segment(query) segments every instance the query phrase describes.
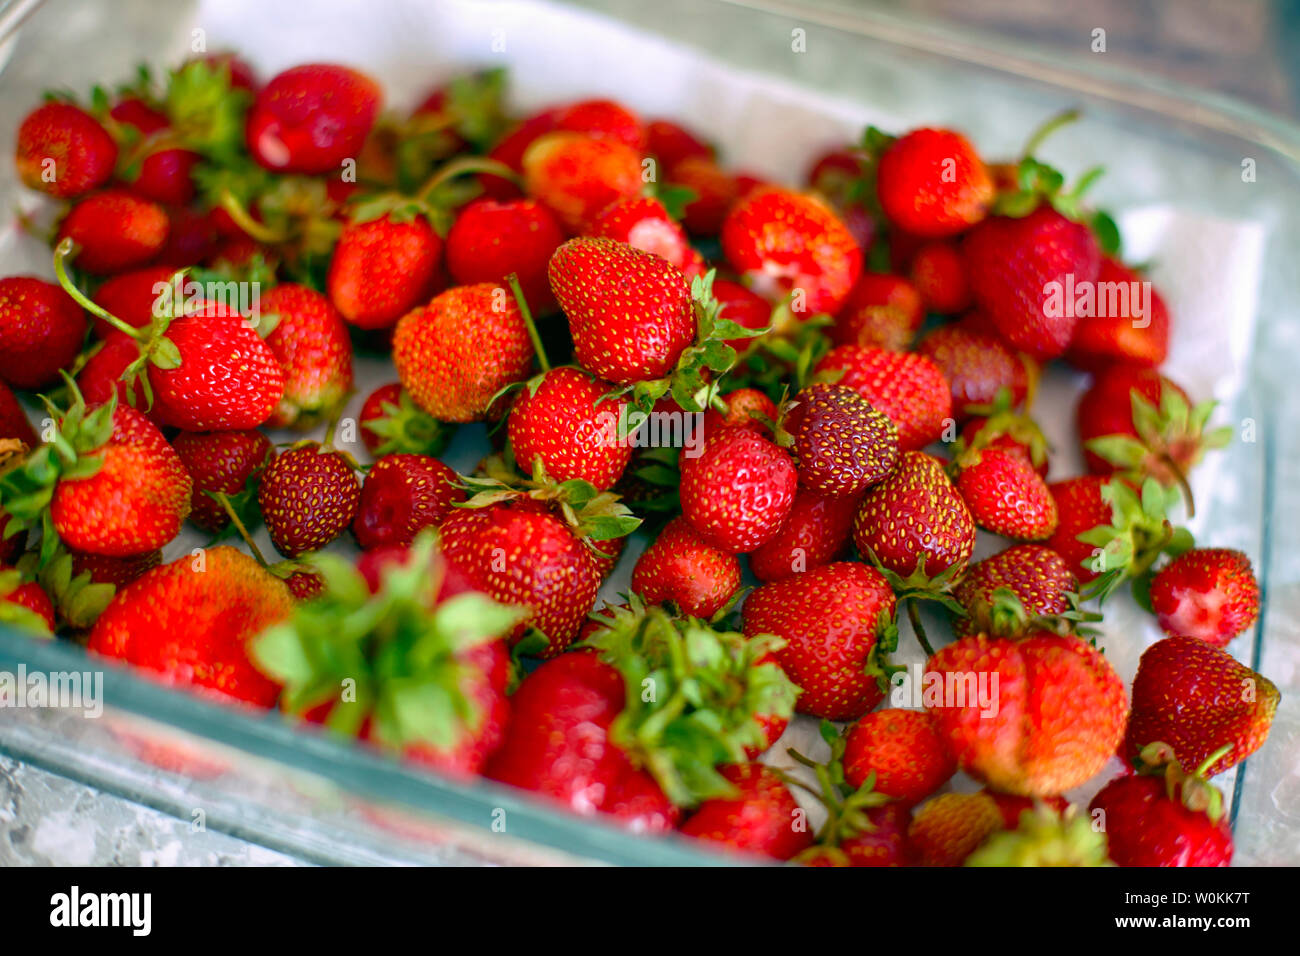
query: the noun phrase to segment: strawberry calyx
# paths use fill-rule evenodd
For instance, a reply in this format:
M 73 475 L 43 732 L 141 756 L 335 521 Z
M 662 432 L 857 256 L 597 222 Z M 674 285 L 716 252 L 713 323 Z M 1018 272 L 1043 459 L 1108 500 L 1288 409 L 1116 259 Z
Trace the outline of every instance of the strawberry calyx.
M 1189 517 L 1195 514 L 1194 500 L 1186 475 L 1202 458 L 1205 450 L 1225 447 L 1233 435 L 1232 426 L 1226 426 L 1206 431 L 1206 426 L 1218 403 L 1210 398 L 1191 407 L 1180 390 L 1168 382 L 1163 382 L 1158 407 L 1133 388 L 1130 392 L 1133 425 L 1138 436 L 1120 434 L 1097 437 L 1087 442 L 1085 447 L 1117 468 L 1121 474 L 1137 482 L 1152 476 L 1163 485 L 1177 485 L 1185 500 Z
M 1061 593 L 1067 605 L 1065 610 L 1056 613 L 1030 615 L 1018 595 L 1009 588 L 1001 587 L 994 590 L 986 601 L 981 595 L 965 608 L 968 617 L 977 623 L 978 629 L 989 636 L 1012 638 L 1045 631 L 1059 635 L 1093 639 L 1101 633 L 1093 626 L 1104 618 L 1100 613 L 1083 609 L 1081 596 L 1077 592 L 1068 591 Z
M 1094 828 L 1090 817 L 1073 804 L 1060 813 L 1044 802 L 1038 801 L 1033 808 L 1022 811 L 1017 828 L 1010 830 L 1000 830 L 989 836 L 964 862 L 965 867 L 1034 867 L 1049 866 L 1104 867 L 1116 865 L 1109 860 L 1107 840 L 1104 831 Z
M 382 440 L 374 450 L 374 456 L 379 457 L 390 454 L 403 453 L 437 456 L 444 451 L 455 431 L 455 425 L 439 421 L 417 406 L 406 390 L 401 389 L 396 404 L 383 401 L 380 405 L 383 416 L 363 422 L 362 426 Z
M 1084 564 L 1099 575 L 1081 590 L 1082 598 L 1103 601 L 1126 580 L 1134 581 L 1135 591 L 1148 581 L 1148 575 L 1161 555 L 1175 557 L 1194 547 L 1194 538 L 1185 528 L 1173 525 L 1166 515 L 1178 498 L 1178 490 L 1165 488 L 1154 478 L 1148 477 L 1137 492 L 1122 476 L 1106 481 L 1101 490 L 1101 498 L 1111 506 L 1112 524 L 1098 526 L 1078 535 L 1078 541 L 1095 546 L 1094 556 Z
M 166 89 L 160 104 L 169 121 L 172 134 L 183 147 L 199 153 L 212 162 L 223 163 L 232 161 L 242 154 L 244 147 L 245 116 L 253 98 L 251 93 L 231 84 L 231 68 L 228 62 L 194 59 L 168 74 Z
M 612 492 L 598 492 L 594 485 L 580 478 L 558 483 L 548 475 L 541 460 L 535 460 L 531 477 L 520 475 L 505 455 L 493 455 L 482 461 L 477 475 L 461 477 L 460 486 L 469 494 L 466 501 L 456 503 L 456 507 L 479 508 L 525 497 L 545 503 L 557 511 L 573 533 L 581 539 L 600 557 L 611 557 L 600 549 L 599 543 L 624 537 L 640 526 L 641 522 L 622 501 L 620 496 Z
M 927 555 L 921 554 L 913 571 L 905 577 L 883 566 L 874 552 L 868 549 L 864 556 L 886 580 L 894 591 L 900 609 L 905 605 L 912 628 L 927 657 L 932 656 L 934 652 L 920 618 L 918 603 L 923 602 L 936 602 L 958 616 L 967 616 L 966 610 L 954 596 L 952 591 L 963 568 L 960 563 L 952 564 L 937 575 L 927 574 L 925 567 Z
M 1221 820 L 1225 812 L 1223 793 L 1209 781 L 1208 769 L 1232 751 L 1232 745 L 1226 744 L 1207 757 L 1197 769 L 1189 773 L 1179 763 L 1171 746 L 1162 742 L 1152 742 L 1141 749 L 1134 761 L 1134 768 L 1139 774 L 1164 777 L 1167 797 L 1178 802 L 1190 811 L 1204 813 L 1214 824 Z
M 803 321 L 795 320 L 787 305 L 783 304 L 774 309 L 772 331 L 758 340 L 755 346 L 748 349 L 743 358 L 744 368 L 738 374 L 734 372 L 729 380 L 734 387 L 754 387 L 772 396 L 788 386 L 797 392 L 811 383 L 815 365 L 830 351 L 832 344 L 824 330 L 834 323 L 829 315 L 814 315 Z M 834 370 L 818 375 L 818 379 L 833 383 L 843 376 L 843 370 Z
M 843 734 L 830 721 L 822 719 L 818 732 L 830 748 L 830 757 L 824 762 L 816 762 L 794 748 L 788 748 L 787 753 L 792 759 L 815 774 L 818 787 L 813 787 L 788 773 L 776 771 L 784 782 L 809 794 L 826 808 L 826 820 L 814 835 L 815 847 L 805 852 L 812 856 L 817 848 L 837 847 L 844 841 L 864 833 L 875 832 L 876 826 L 867 811 L 895 802 L 893 797 L 875 791 L 876 773 L 872 770 L 858 788 L 847 782 L 842 759 L 846 748 L 847 727 Z
M 53 557 L 41 567 L 38 554 L 28 553 L 18 560 L 18 567 L 26 578 L 36 581 L 50 598 L 55 610 L 57 620 L 62 626 L 79 631 L 89 629 L 103 612 L 116 594 L 117 588 L 111 582 L 93 582 L 90 570 L 74 574 L 73 555 L 59 543 Z
M 746 762 L 746 749 L 761 749 L 767 744 L 759 716 L 790 717 L 798 690 L 773 660 L 762 660 L 785 643 L 771 634 L 748 638 L 737 632 L 716 630 L 698 619 L 674 616 L 662 607 L 646 607 L 637 595 L 631 595 L 627 607 L 609 607 L 591 618 L 602 625 L 577 646 L 593 648 L 623 676 L 627 703 L 609 728 L 610 740 L 635 763 L 651 773 L 674 805 L 691 807 L 708 798 L 732 795 L 734 789 L 717 770 L 719 765 Z
M 473 675 L 463 657 L 469 649 L 500 639 L 519 622 L 521 610 L 499 604 L 479 592 L 462 593 L 437 604 L 444 568 L 437 556 L 437 534 L 429 529 L 416 537 L 404 562 L 391 562 L 383 566 L 379 589 L 372 596 L 364 578 L 349 562 L 330 554 L 313 555 L 309 563 L 323 578 L 326 586 L 316 599 L 298 604 L 291 618 L 255 636 L 248 646 L 255 665 L 285 686 L 280 703 L 285 711 L 299 715 L 333 702 L 323 723 L 334 731 L 354 736 L 370 721 L 370 739 L 393 751 L 419 744 L 448 750 L 479 726 L 485 715 L 464 689 Z
M 45 620 L 36 612 L 21 604 L 8 600 L 9 596 L 29 580 L 22 571 L 16 568 L 0 568 L 0 625 L 10 626 L 34 637 L 50 638 L 54 636 Z
M 962 435 L 953 445 L 953 463 L 959 472 L 977 462 L 981 451 L 991 446 L 1000 439 L 1009 439 L 1027 450 L 1030 462 L 1036 470 L 1045 466 L 1050 446 L 1041 428 L 1027 411 L 1013 408 L 1011 390 L 1004 387 L 999 390 L 993 403 L 986 405 L 969 405 L 964 410 L 968 414 L 984 420 L 969 439 Z
M 478 174 L 490 174 L 518 183 L 519 175 L 504 163 L 481 156 L 460 156 L 446 161 L 412 194 L 389 190 L 361 195 L 349 202 L 349 220 L 356 224 L 387 217 L 398 223 L 408 223 L 420 216 L 424 216 L 439 236 L 445 237 L 454 221 L 454 210 L 477 196 L 482 190 L 477 181 L 466 177 Z

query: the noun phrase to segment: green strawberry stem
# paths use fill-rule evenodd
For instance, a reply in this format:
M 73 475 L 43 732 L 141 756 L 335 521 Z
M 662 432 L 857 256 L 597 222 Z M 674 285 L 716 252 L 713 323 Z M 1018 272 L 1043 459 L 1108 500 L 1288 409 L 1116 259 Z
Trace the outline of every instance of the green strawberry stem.
M 66 293 L 85 310 L 107 322 L 119 331 L 138 341 L 143 341 L 144 335 L 141 330 L 130 325 L 112 314 L 86 296 L 72 281 L 66 270 L 66 260 L 74 257 L 80 249 L 71 238 L 65 238 L 59 242 L 54 251 L 54 268 L 57 280 Z
M 264 568 L 269 567 L 268 563 L 246 527 L 240 518 L 225 492 L 216 492 L 212 495 L 222 507 L 244 542 L 249 548 L 253 556 Z
M 496 160 L 477 156 L 468 156 L 449 161 L 439 168 L 417 191 L 415 199 L 425 201 L 441 186 L 452 179 L 466 174 L 483 173 L 494 175 L 507 180 L 517 186 L 522 186 L 522 181 L 517 173 L 508 166 Z
M 1208 771 L 1210 767 L 1233 750 L 1232 744 L 1225 744 L 1204 759 L 1201 765 L 1194 771 L 1194 776 L 1208 779 Z
M 909 598 L 906 603 L 910 622 L 920 645 L 928 657 L 932 657 L 936 653 L 929 641 L 925 630 L 922 624 L 915 599 Z
M 254 218 L 228 187 L 220 192 L 218 204 L 244 232 L 257 241 L 269 245 L 283 244 L 295 238 L 294 234 L 288 232 L 274 230 Z
M 1188 519 L 1195 518 L 1195 504 L 1193 492 L 1188 479 L 1184 471 L 1167 451 L 1160 456 L 1162 462 L 1169 470 L 1183 497 L 1187 510 Z
M 1022 151 L 1022 158 L 1031 157 L 1047 138 L 1057 130 L 1078 120 L 1082 112 L 1077 108 L 1072 108 L 1053 115 L 1035 130 L 1027 141 Z
M 551 367 L 533 317 L 522 290 L 516 274 L 512 273 L 506 278 L 524 320 L 525 325 L 537 356 L 540 367 L 544 373 L 550 371 Z

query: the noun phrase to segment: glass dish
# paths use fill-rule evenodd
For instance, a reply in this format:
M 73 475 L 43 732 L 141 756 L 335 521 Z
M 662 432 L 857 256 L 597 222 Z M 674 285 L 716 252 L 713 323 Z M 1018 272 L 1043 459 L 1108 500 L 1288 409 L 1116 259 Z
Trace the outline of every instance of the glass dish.
M 343 28 L 349 5 L 336 2 L 153 3 L 135 0 L 104 4 L 29 0 L 0 7 L 0 31 L 21 25 L 16 37 L 0 32 L 0 151 L 9 156 L 17 123 L 46 87 L 79 89 L 128 77 L 141 59 L 163 68 L 185 57 L 200 31 L 209 49 L 271 48 L 253 61 L 264 77 L 295 62 L 338 58 L 373 72 L 398 106 L 457 69 L 499 61 L 513 67 L 512 94 L 521 108 L 610 90 L 646 114 L 676 116 L 708 131 L 727 150 L 764 123 L 798 122 L 759 155 L 734 152 L 731 161 L 788 179 L 820 150 L 855 134 L 864 115 L 887 127 L 948 123 L 967 131 L 988 156 L 1012 155 L 1040 119 L 1067 106 L 1083 106 L 1085 115 L 1048 152 L 1076 173 L 1100 161 L 1109 167 L 1095 198 L 1114 210 L 1161 202 L 1209 216 L 1262 223 L 1268 232 L 1254 334 L 1243 376 L 1224 399 L 1226 421 L 1254 421 L 1257 440 L 1233 442 L 1198 489 L 1197 533 L 1255 556 L 1263 603 L 1259 625 L 1232 648 L 1281 688 L 1282 702 L 1267 749 L 1220 782 L 1231 794 L 1239 863 L 1300 862 L 1300 631 L 1300 458 L 1295 428 L 1300 402 L 1288 385 L 1300 346 L 1299 126 L 1243 104 L 1118 70 L 1083 49 L 1075 62 L 904 15 L 772 0 L 586 0 L 566 6 L 534 1 L 370 4 L 364 28 Z M 141 679 L 68 643 L 40 643 L 0 630 L 0 671 L 103 672 L 104 714 L 88 720 L 71 708 L 0 709 L 0 751 L 212 828 L 323 863 L 593 863 L 675 865 L 725 861 L 680 839 L 646 840 L 603 823 L 559 813 L 490 783 L 459 784 L 419 773 L 342 742 L 288 726 L 276 716 L 220 707 Z M 0 273 L 50 272 L 47 250 L 12 227 L 0 237 Z M 0 164 L 0 199 L 10 208 L 31 206 L 8 163 Z M 1254 160 L 1255 181 L 1241 182 L 1242 160 Z M 791 107 L 816 99 L 816 116 Z

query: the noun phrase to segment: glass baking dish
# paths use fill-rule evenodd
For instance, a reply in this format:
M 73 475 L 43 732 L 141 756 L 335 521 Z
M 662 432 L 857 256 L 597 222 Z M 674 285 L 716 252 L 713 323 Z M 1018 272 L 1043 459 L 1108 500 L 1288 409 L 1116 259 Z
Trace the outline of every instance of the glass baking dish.
M 1284 696 L 1266 749 L 1219 782 L 1231 795 L 1239 864 L 1300 862 L 1300 649 L 1300 458 L 1295 430 L 1300 401 L 1288 386 L 1300 347 L 1300 190 L 1300 126 L 1215 94 L 1190 94 L 1153 77 L 1129 74 L 1084 48 L 1070 59 L 900 14 L 777 0 L 586 0 L 566 5 L 541 2 L 373 2 L 358 25 L 352 5 L 329 0 L 82 4 L 74 0 L 18 1 L 0 7 L 0 150 L 11 155 L 15 125 L 47 87 L 86 91 L 93 83 L 126 80 L 142 59 L 161 69 L 186 57 L 195 42 L 247 52 L 264 77 L 296 62 L 336 59 L 365 69 L 383 82 L 391 103 L 403 107 L 439 79 L 469 67 L 501 62 L 513 68 L 512 96 L 520 109 L 610 91 L 647 115 L 677 116 L 717 140 L 731 164 L 792 180 L 816 153 L 854 136 L 866 118 L 892 128 L 947 123 L 967 131 L 988 156 L 1014 155 L 1027 131 L 1061 108 L 1081 105 L 1085 116 L 1047 152 L 1075 173 L 1099 162 L 1109 167 L 1095 198 L 1115 211 L 1157 203 L 1225 219 L 1263 224 L 1268 234 L 1245 373 L 1223 399 L 1225 421 L 1252 422 L 1254 441 L 1234 441 L 1198 486 L 1197 534 L 1253 555 L 1264 599 L 1259 625 L 1232 649 L 1275 682 Z M 0 671 L 102 673 L 104 711 L 94 720 L 71 708 L 0 708 L 0 751 L 209 827 L 319 862 L 698 864 L 728 861 L 678 839 L 646 840 L 603 823 L 558 813 L 491 783 L 452 783 L 261 713 L 217 706 L 143 680 L 66 642 L 40 643 L 0 630 Z M 48 250 L 12 225 L 0 236 L 0 274 L 50 271 Z M 29 205 L 8 162 L 0 164 L 0 197 L 8 208 Z M 783 130 L 758 155 L 729 151 L 765 125 Z M 472 464 L 476 453 L 472 431 L 450 454 L 455 466 Z M 1142 645 L 1135 639 L 1118 653 L 1130 669 Z M 1241 181 L 1245 159 L 1253 160 L 1254 182 Z M 168 560 L 189 549 L 189 540 L 173 543 Z M 793 108 L 813 100 L 815 112 Z

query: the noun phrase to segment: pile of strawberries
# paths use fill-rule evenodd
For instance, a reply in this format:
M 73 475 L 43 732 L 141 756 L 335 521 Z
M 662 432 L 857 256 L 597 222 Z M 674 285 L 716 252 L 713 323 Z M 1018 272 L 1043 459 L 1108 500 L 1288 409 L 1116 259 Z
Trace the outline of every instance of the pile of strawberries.
M 694 132 L 599 98 L 510 117 L 500 72 L 464 75 L 437 89 L 409 116 L 383 112 L 378 84 L 342 65 L 300 65 L 261 83 L 238 57 L 216 54 L 84 99 L 54 93 L 18 129 L 16 167 L 25 184 L 62 204 L 49 234 L 56 278 L 0 278 L 0 622 L 77 641 L 169 684 L 322 725 L 440 773 L 491 778 L 647 834 L 675 831 L 736 850 L 817 865 L 1219 865 L 1232 857 L 1231 830 L 1213 777 L 1264 744 L 1279 692 L 1223 649 L 1256 622 L 1259 590 L 1245 554 L 1198 547 L 1170 518 L 1201 455 L 1229 437 L 1206 426 L 1212 411 L 1162 374 L 1172 322 L 1159 294 L 1110 310 L 1061 308 L 1049 291 L 1145 281 L 1121 260 L 1116 225 L 1059 172 L 1034 158 L 1038 134 L 1017 160 L 988 164 L 958 132 L 922 128 L 896 137 L 875 130 L 819 159 L 798 189 L 731 170 Z M 1090 374 L 1077 419 L 1089 474 L 1048 481 L 1050 451 L 1031 408 L 1042 364 L 1058 359 Z M 1147 650 L 1128 692 L 1096 641 L 1102 603 L 1126 584 L 1168 636 Z M 892 661 L 904 613 L 927 654 L 921 709 L 877 708 L 909 676 Z M 358 356 L 390 356 L 398 379 L 368 396 L 357 421 L 341 419 Z M 468 475 L 438 460 L 458 425 L 486 421 L 494 450 Z M 794 713 L 820 719 L 829 759 L 772 749 Z M 620 601 L 596 606 L 632 532 L 648 537 Z M 1084 811 L 1065 799 L 1118 755 L 1127 766 Z M 162 563 L 187 519 L 213 541 Z M 951 635 L 926 634 L 920 604 L 951 619 Z M 350 533 L 361 550 L 355 562 L 322 550 Z M 959 769 L 985 789 L 938 793 Z M 258 290 L 253 311 L 212 290 Z M 268 561 L 251 535 L 263 523 L 279 557 Z M 267 436 L 325 425 L 324 441 Z M 978 528 L 999 544 L 973 563 Z

